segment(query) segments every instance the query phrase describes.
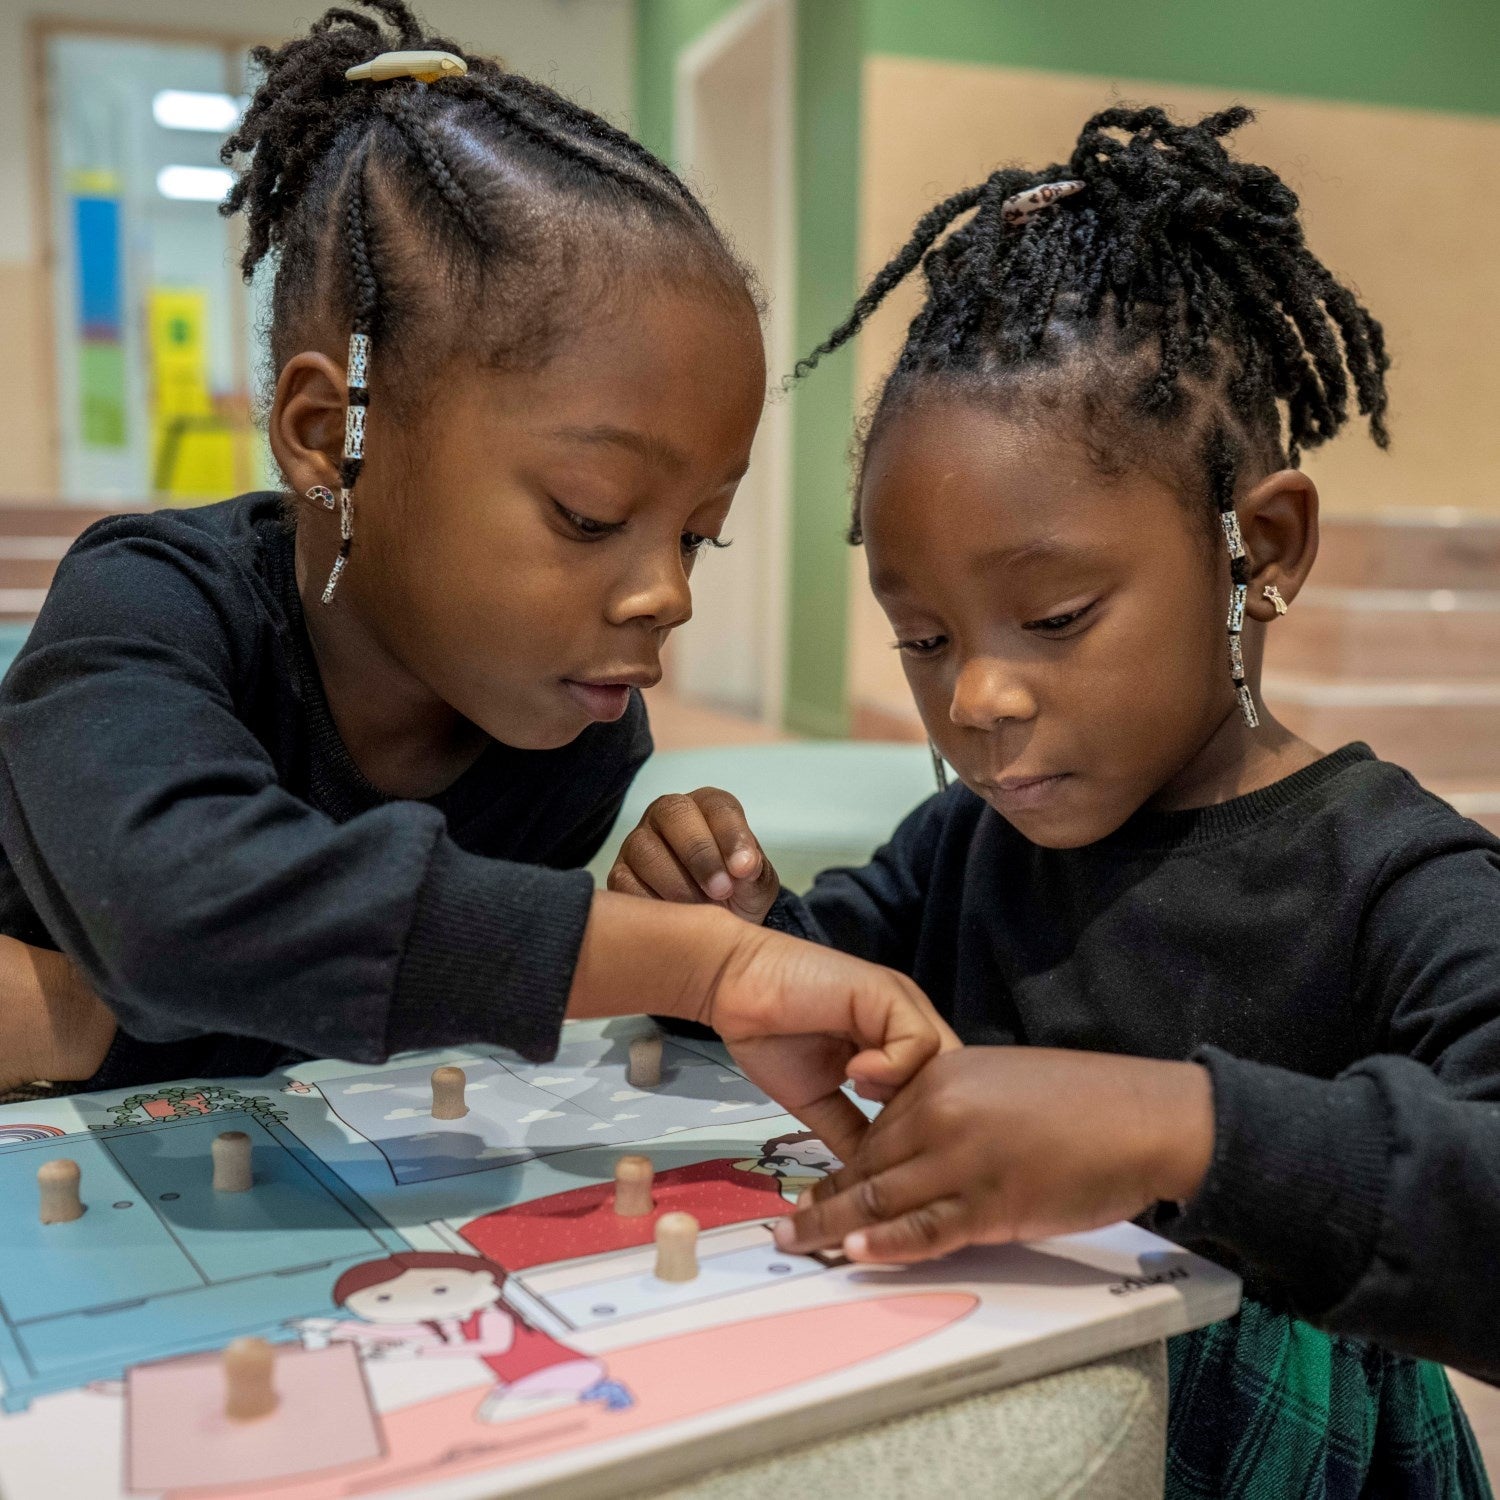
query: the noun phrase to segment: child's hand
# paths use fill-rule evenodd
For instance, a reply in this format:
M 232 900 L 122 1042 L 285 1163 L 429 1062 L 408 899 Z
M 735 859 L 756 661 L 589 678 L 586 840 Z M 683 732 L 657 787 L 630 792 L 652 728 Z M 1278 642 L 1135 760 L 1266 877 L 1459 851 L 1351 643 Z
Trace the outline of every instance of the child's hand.
M 943 1048 L 960 1045 L 919 988 L 904 976 L 866 961 L 739 920 L 715 905 L 675 905 L 600 890 L 594 894 L 569 993 L 568 1014 L 579 1019 L 645 1011 L 708 1024 L 719 1033 L 755 1084 L 816 1132 L 841 1160 L 851 1160 L 868 1124 L 841 1086 L 849 1079 L 870 1099 L 888 1100 Z
M 864 1115 L 841 1088 L 846 1079 L 853 1080 L 861 1094 L 874 1099 L 889 1099 L 942 1049 L 961 1045 L 920 989 L 905 976 L 830 949 L 772 932 L 756 932 L 724 965 L 698 1018 L 716 1030 L 748 1077 L 822 1139 L 841 1160 L 851 1160 L 870 1127 Z
M 928 1259 L 974 1243 L 1004 1243 L 1082 1231 L 1134 1217 L 1159 1200 L 1186 1200 L 1196 1193 L 1211 1160 L 1215 1127 L 1209 1073 L 1195 1064 L 1026 1047 L 992 1047 L 951 1051 L 932 1060 L 877 1118 L 842 1171 L 814 1187 L 794 1216 L 779 1222 L 775 1237 L 785 1251 L 806 1251 L 840 1245 L 852 1260 L 892 1263 Z
M 626 839 L 607 880 L 610 891 L 683 903 L 713 902 L 752 922 L 761 923 L 776 897 L 781 883 L 749 827 L 741 804 L 730 793 L 714 788 L 702 788 L 690 794 L 663 796 L 650 805 L 637 828 Z

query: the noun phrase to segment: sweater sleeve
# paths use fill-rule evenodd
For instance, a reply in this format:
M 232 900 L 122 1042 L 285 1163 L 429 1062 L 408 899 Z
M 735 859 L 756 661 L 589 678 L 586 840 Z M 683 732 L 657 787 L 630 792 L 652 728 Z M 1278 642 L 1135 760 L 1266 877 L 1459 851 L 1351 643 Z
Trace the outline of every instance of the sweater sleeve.
M 837 868 L 822 872 L 804 897 L 782 890 L 766 919 L 766 925 L 910 974 L 914 966 L 925 901 L 946 815 L 958 787 L 924 801 L 900 823 L 889 841 L 876 851 L 869 864 L 859 869 Z
M 1354 986 L 1363 1002 L 1386 1019 L 1382 1050 L 1328 1081 L 1238 1059 L 1208 1047 L 1198 1055 L 1212 1075 L 1217 1123 L 1213 1162 L 1204 1185 L 1169 1232 L 1208 1251 L 1221 1245 L 1282 1294 L 1298 1312 L 1323 1325 L 1500 1380 L 1500 1281 L 1488 1272 L 1500 1248 L 1500 855 L 1476 832 L 1468 842 L 1455 830 L 1448 846 L 1384 879 L 1367 908 Z
M 306 1053 L 374 1062 L 413 1046 L 487 1041 L 542 1060 L 555 1046 L 592 893 L 588 875 L 516 865 L 467 854 L 450 840 L 437 810 L 413 801 L 384 805 L 339 824 L 282 788 L 270 754 L 236 713 L 238 697 L 252 690 L 259 629 L 252 582 L 226 548 L 209 537 L 172 540 L 114 523 L 90 535 L 65 560 L 26 647 L 0 689 L 0 837 L 16 876 L 50 933 L 116 1013 L 124 1031 L 147 1042 L 221 1033 L 264 1039 Z

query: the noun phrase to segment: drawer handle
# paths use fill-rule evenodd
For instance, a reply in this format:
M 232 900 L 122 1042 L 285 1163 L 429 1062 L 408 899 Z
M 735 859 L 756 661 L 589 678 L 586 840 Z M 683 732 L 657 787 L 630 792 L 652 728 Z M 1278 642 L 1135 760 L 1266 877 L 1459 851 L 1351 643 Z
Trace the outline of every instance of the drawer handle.
M 145 1305 L 147 1299 L 146 1297 L 117 1302 L 100 1307 L 90 1308 L 84 1310 L 86 1316 L 99 1316 L 111 1314 L 120 1311 Z

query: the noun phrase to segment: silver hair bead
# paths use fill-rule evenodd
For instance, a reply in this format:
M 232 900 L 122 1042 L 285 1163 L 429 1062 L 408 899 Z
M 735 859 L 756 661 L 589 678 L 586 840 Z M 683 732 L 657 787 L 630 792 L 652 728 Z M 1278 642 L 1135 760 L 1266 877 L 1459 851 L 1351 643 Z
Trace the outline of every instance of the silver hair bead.
M 1245 676 L 1240 634 L 1230 634 L 1229 639 L 1229 649 L 1232 677 L 1237 680 Z
M 1253 730 L 1259 727 L 1259 721 L 1253 698 L 1247 685 L 1241 684 L 1238 688 L 1238 698 L 1242 716 L 1247 727 Z
M 1239 559 L 1246 555 L 1236 512 L 1232 510 L 1222 511 L 1220 517 L 1231 559 Z
M 326 606 L 332 602 L 337 584 L 346 564 L 346 556 L 340 555 L 335 558 L 331 572 L 321 598 L 321 603 Z
M 352 333 L 349 342 L 347 362 L 347 383 L 350 389 L 366 389 L 368 385 L 370 339 L 368 335 L 361 333 Z
M 360 405 L 351 404 L 346 409 L 346 428 L 344 454 L 345 459 L 358 459 L 363 457 L 366 408 Z
M 347 542 L 352 539 L 352 502 L 348 488 L 342 488 L 340 492 L 340 533 L 342 541 Z
M 1228 628 L 1231 634 L 1237 634 L 1242 630 L 1246 606 L 1247 586 L 1243 584 L 1234 584 L 1232 591 L 1228 619 Z

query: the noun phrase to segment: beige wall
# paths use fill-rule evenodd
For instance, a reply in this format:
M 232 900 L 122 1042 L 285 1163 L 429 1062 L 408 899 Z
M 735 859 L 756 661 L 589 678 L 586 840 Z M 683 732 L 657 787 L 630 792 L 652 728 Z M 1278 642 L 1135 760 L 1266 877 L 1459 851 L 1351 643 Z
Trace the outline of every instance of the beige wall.
M 1235 138 L 1235 150 L 1279 171 L 1302 195 L 1310 244 L 1335 272 L 1354 284 L 1386 329 L 1395 364 L 1390 374 L 1392 449 L 1382 455 L 1356 427 L 1306 461 L 1330 511 L 1362 512 L 1381 507 L 1456 505 L 1500 514 L 1500 182 L 1500 120 L 1184 87 L 891 57 L 872 57 L 864 67 L 860 274 L 872 274 L 907 237 L 916 218 L 939 199 L 1007 162 L 1042 163 L 1066 158 L 1085 117 L 1116 99 L 1163 103 L 1185 116 L 1240 100 L 1261 110 L 1260 118 Z M 908 715 L 910 702 L 886 621 L 868 592 L 862 555 L 852 555 L 849 691 L 851 703 Z M 861 390 L 869 392 L 887 366 L 917 305 L 917 287 L 909 284 L 873 319 L 857 353 Z
M 34 101 L 35 81 L 30 75 L 29 22 L 33 17 L 209 35 L 275 37 L 299 31 L 326 7 L 315 0 L 117 0 L 0 0 L 0 450 L 5 456 L 0 498 L 51 494 L 55 484 L 45 277 L 41 274 L 41 228 L 36 222 Z M 623 124 L 631 113 L 634 63 L 634 9 L 632 0 L 419 0 L 415 8 L 437 30 L 446 32 L 470 50 L 504 56 L 512 67 L 550 83 Z

